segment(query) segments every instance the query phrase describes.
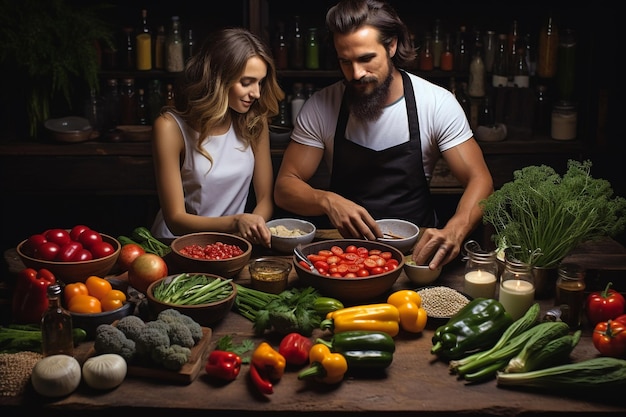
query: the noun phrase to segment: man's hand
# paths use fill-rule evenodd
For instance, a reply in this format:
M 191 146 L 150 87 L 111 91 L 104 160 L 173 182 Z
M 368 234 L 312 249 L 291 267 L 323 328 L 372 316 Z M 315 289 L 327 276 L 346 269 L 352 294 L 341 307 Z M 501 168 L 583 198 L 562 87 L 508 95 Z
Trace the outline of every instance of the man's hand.
M 418 265 L 429 265 L 431 271 L 450 262 L 455 259 L 460 252 L 461 241 L 454 240 L 455 234 L 445 229 L 427 228 L 417 243 L 413 251 L 412 258 Z
M 357 204 L 334 193 L 329 193 L 329 203 L 327 213 L 330 221 L 338 231 L 344 238 L 352 238 L 374 240 L 378 237 L 382 237 L 382 234 L 376 222 L 365 208 Z

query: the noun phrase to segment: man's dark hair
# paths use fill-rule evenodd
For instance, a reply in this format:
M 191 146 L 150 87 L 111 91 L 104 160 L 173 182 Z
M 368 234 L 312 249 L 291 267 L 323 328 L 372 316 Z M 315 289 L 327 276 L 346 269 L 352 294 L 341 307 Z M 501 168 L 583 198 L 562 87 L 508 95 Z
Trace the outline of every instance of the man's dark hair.
M 331 33 L 349 34 L 366 25 L 376 28 L 380 34 L 379 41 L 389 52 L 389 44 L 397 37 L 397 50 L 391 61 L 399 68 L 408 68 L 416 59 L 416 52 L 407 27 L 398 15 L 394 8 L 385 2 L 374 0 L 343 0 L 328 10 L 326 17 L 326 25 Z

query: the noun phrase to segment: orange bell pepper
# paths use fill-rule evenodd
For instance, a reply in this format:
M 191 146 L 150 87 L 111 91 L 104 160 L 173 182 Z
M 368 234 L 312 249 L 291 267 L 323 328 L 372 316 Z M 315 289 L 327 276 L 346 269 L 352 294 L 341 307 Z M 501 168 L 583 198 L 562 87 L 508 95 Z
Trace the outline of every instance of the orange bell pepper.
M 75 313 L 89 314 L 94 313 L 101 313 L 102 311 L 101 302 L 95 296 L 87 295 L 80 294 L 72 297 L 68 306 L 68 310 Z
M 348 364 L 346 358 L 340 353 L 333 353 L 326 344 L 316 343 L 312 347 L 309 353 L 310 366 L 298 374 L 298 379 L 306 379 L 312 377 L 321 382 L 329 384 L 335 384 L 341 382 L 344 378 L 344 376 L 348 369 Z
M 414 333 L 419 333 L 423 331 L 426 326 L 427 320 L 427 314 L 421 303 L 421 297 L 416 291 L 410 290 L 400 290 L 393 293 L 388 297 L 387 302 L 393 305 L 398 309 L 400 317 L 400 325 L 403 330 Z
M 64 289 L 64 301 L 66 306 L 69 306 L 71 299 L 75 296 L 80 294 L 85 295 L 89 295 L 88 289 L 84 282 L 76 282 L 72 283 L 66 285 Z

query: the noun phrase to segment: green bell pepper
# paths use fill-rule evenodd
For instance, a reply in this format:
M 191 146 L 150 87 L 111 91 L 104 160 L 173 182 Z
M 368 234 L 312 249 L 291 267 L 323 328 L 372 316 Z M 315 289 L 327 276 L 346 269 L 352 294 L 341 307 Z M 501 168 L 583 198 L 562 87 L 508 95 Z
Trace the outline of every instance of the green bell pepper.
M 325 345 L 334 353 L 339 353 L 344 356 L 348 365 L 348 370 L 378 369 L 380 370 L 388 367 L 392 362 L 395 349 L 395 343 L 392 337 L 385 332 L 380 331 L 360 330 L 354 331 L 346 331 L 334 334 L 330 341 L 318 338 L 316 342 Z
M 477 298 L 472 300 L 452 317 L 443 325 L 437 328 L 432 338 L 432 344 L 431 353 L 446 359 L 459 359 L 474 352 L 489 348 L 495 344 L 504 332 L 513 322 L 512 316 L 508 313 L 500 302 L 494 299 L 482 298 Z
M 344 308 L 344 306 L 342 302 L 334 298 L 319 296 L 321 297 L 317 297 L 313 305 L 314 309 L 319 316 L 323 319 L 325 319 L 328 313 L 334 311 Z

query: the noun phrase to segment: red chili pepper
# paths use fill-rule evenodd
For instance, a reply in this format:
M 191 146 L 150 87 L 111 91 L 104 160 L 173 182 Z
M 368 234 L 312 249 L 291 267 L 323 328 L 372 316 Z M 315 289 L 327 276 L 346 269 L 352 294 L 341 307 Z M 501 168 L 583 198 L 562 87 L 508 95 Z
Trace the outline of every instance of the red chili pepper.
M 287 364 L 294 365 L 303 365 L 308 363 L 309 356 L 309 352 L 313 344 L 312 340 L 296 332 L 290 333 L 283 337 L 279 345 L 279 353 L 285 357 Z
M 215 350 L 209 354 L 205 368 L 208 375 L 219 378 L 223 380 L 230 381 L 236 379 L 240 372 L 242 361 L 240 357 L 236 353 L 227 351 Z
M 610 319 L 614 319 L 619 316 L 625 313 L 626 305 L 626 299 L 618 292 L 610 288 L 613 282 L 609 282 L 603 291 L 594 292 L 589 295 L 586 302 L 586 306 L 587 316 L 592 326 L 594 326 L 600 322 L 605 322 Z
M 39 323 L 43 314 L 48 309 L 48 304 L 47 289 L 50 284 L 56 283 L 56 279 L 53 273 L 46 269 L 36 270 L 32 268 L 25 268 L 19 272 L 12 300 L 12 317 L 14 322 L 19 323 Z
M 253 383 L 261 393 L 268 395 L 273 393 L 273 385 L 269 378 L 265 377 L 261 375 L 261 371 L 258 366 L 251 362 L 250 367 L 250 376 Z

